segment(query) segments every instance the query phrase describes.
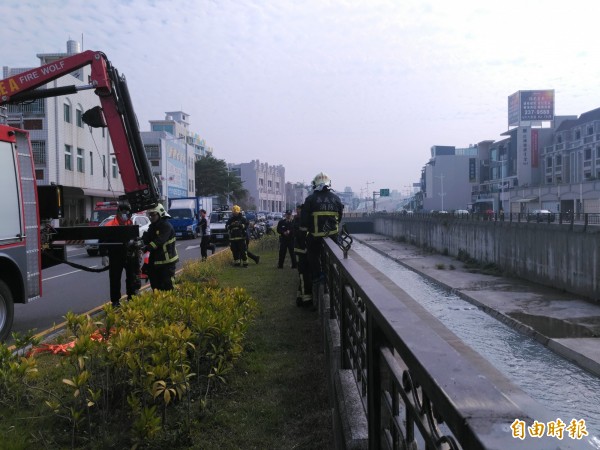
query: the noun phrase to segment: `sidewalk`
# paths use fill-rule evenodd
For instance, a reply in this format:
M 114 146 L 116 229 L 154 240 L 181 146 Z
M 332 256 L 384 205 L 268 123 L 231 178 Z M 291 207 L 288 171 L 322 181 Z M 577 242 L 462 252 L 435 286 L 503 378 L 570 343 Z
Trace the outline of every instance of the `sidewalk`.
M 531 336 L 558 354 L 594 374 L 600 377 L 600 304 L 574 295 L 518 279 L 500 277 L 469 272 L 461 261 L 449 256 L 429 253 L 409 244 L 395 241 L 385 236 L 374 234 L 352 234 L 354 239 L 431 280 L 437 282 L 465 300 L 477 306 L 489 314 L 520 332 Z

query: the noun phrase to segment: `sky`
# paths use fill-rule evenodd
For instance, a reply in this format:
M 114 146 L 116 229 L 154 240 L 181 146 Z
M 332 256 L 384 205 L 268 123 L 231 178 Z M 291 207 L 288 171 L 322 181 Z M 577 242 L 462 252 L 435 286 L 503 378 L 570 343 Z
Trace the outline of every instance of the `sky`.
M 39 65 L 38 53 L 66 52 L 67 39 L 83 41 L 83 50 L 101 50 L 127 80 L 141 130 L 149 131 L 149 120 L 163 120 L 166 111 L 183 111 L 190 115 L 190 130 L 199 133 L 214 150 L 214 156 L 233 164 L 255 160 L 285 167 L 286 181 L 309 183 L 319 171 L 329 175 L 334 189 L 342 192 L 348 186 L 359 196 L 386 188 L 408 194 L 429 159 L 432 145 L 466 147 L 484 140 L 500 140 L 507 127 L 507 97 L 518 90 L 555 89 L 555 114 L 576 116 L 600 106 L 600 57 L 595 37 L 600 8 L 598 0 L 573 0 L 566 2 L 527 0 L 304 0 L 239 1 L 217 0 L 105 0 L 83 2 L 79 0 L 1 0 L 0 12 L 3 22 L 0 31 L 0 66 L 31 67 Z

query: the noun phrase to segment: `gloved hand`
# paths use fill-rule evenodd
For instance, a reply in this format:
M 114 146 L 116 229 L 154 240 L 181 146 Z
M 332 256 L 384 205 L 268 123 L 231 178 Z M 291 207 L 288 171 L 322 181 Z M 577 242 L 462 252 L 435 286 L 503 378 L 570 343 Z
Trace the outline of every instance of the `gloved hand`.
M 103 267 L 105 267 L 109 265 L 109 261 L 108 256 L 102 256 L 102 258 L 101 262 Z

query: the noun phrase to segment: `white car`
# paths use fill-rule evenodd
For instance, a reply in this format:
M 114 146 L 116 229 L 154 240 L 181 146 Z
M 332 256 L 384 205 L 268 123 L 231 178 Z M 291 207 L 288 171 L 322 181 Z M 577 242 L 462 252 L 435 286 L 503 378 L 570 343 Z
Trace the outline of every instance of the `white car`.
M 150 223 L 149 218 L 144 214 L 133 214 L 131 218 L 133 224 L 139 226 L 139 237 L 142 237 L 143 233 L 148 230 Z M 84 246 L 88 255 L 91 256 L 96 256 L 99 254 L 99 250 L 98 239 L 91 239 L 85 241 Z M 104 226 L 108 222 L 112 220 L 116 216 L 112 215 L 102 221 L 99 226 Z

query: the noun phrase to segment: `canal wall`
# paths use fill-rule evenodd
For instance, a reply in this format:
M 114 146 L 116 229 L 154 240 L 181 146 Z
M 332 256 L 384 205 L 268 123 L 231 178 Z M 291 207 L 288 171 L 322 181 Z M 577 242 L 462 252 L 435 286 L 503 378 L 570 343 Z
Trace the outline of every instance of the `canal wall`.
M 377 216 L 372 218 L 374 232 L 386 236 L 455 257 L 466 254 L 481 264 L 494 264 L 501 270 L 507 274 L 600 301 L 600 250 L 599 246 L 600 226 L 590 226 L 547 223 L 523 223 L 503 221 L 478 221 L 449 217 L 437 217 Z

